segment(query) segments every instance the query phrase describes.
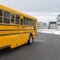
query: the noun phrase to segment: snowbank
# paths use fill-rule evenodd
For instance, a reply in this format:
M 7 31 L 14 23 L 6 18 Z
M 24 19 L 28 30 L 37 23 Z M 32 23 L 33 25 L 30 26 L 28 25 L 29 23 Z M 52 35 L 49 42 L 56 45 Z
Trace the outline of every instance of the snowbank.
M 51 34 L 55 34 L 60 35 L 60 31 L 56 29 L 39 29 L 38 32 L 47 33 Z

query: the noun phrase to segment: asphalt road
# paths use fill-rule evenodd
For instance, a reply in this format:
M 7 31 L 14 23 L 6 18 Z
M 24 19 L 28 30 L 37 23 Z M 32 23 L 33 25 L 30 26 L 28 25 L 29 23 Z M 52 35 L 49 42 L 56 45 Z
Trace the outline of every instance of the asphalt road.
M 60 36 L 51 34 L 42 33 L 38 33 L 38 39 L 37 37 L 36 41 L 33 41 L 35 42 L 31 45 L 30 46 L 24 45 L 12 50 L 11 50 L 8 48 L 1 50 L 0 51 L 0 60 L 60 60 Z

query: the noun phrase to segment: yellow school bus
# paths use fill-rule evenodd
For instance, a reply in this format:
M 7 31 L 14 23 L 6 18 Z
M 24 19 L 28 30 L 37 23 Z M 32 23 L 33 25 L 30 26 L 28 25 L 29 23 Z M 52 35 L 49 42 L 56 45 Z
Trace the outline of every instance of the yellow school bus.
M 12 49 L 21 45 L 25 44 L 29 44 L 33 43 L 33 39 L 37 37 L 37 18 L 31 16 L 19 11 L 12 8 L 6 7 L 8 6 L 0 5 L 0 49 L 7 47 L 10 47 Z

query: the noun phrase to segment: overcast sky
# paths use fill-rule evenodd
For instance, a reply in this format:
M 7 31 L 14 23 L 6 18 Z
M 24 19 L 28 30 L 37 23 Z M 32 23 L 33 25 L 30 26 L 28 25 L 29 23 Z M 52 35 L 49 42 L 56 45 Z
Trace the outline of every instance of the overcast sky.
M 45 19 L 47 22 L 47 19 L 48 17 L 50 21 L 50 17 L 54 14 L 54 16 L 55 16 L 53 20 L 55 19 L 56 21 L 55 17 L 56 18 L 58 12 L 59 15 L 60 9 L 60 0 L 0 0 L 0 3 L 8 6 L 14 8 L 18 10 L 20 10 L 24 12 L 27 12 L 29 15 L 29 13 L 33 15 L 35 16 L 38 15 L 38 17 L 42 17 L 43 19 L 41 19 L 43 21 Z M 50 16 L 47 15 L 50 14 Z M 38 20 L 40 21 L 40 19 Z M 33 13 L 30 13 L 31 12 Z M 40 13 L 41 13 L 41 14 L 40 15 Z M 36 15 L 34 15 L 34 14 L 35 14 Z M 46 16 L 47 17 L 45 17 L 45 16 Z M 52 18 L 51 19 L 52 21 Z

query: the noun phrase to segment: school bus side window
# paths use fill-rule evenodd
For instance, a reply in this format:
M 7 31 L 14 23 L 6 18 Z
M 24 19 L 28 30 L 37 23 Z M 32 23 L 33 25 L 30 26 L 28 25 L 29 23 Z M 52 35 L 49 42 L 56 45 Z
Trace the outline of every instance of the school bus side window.
M 20 19 L 20 15 L 16 14 L 16 22 L 14 23 L 19 24 L 20 20 L 19 22 Z
M 10 12 L 4 11 L 4 23 L 10 23 Z
M 33 22 L 31 18 L 29 21 L 30 26 L 31 24 L 31 27 Z
M 26 17 L 24 17 L 24 25 L 28 25 L 28 18 Z
M 14 14 L 11 14 L 11 23 L 14 24 L 14 18 L 15 18 Z
M 2 23 L 2 10 L 0 10 L 0 23 Z

